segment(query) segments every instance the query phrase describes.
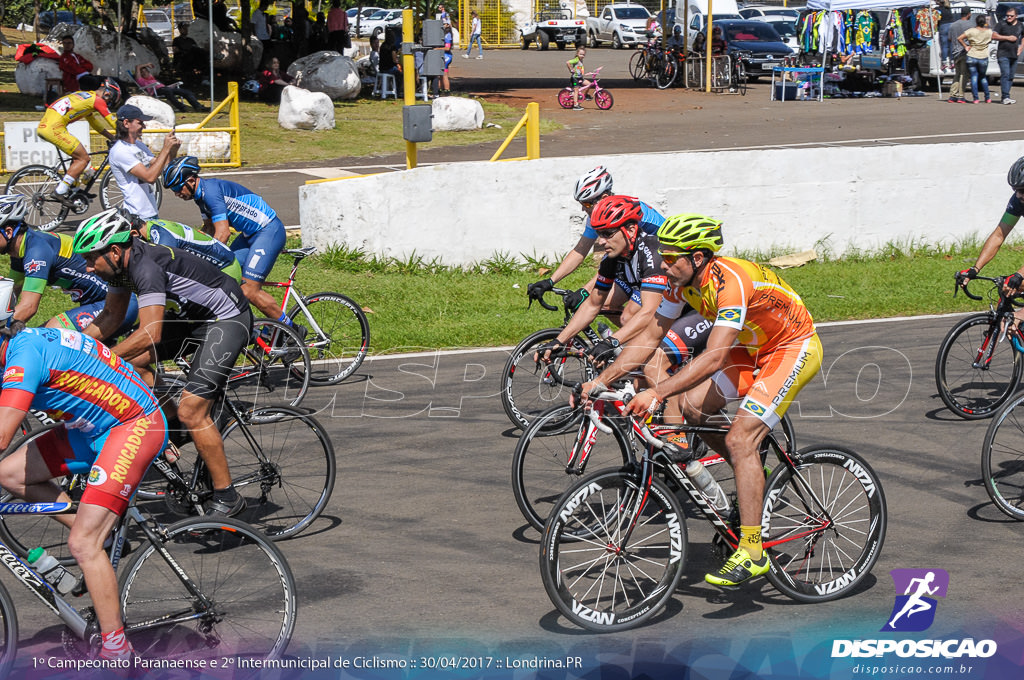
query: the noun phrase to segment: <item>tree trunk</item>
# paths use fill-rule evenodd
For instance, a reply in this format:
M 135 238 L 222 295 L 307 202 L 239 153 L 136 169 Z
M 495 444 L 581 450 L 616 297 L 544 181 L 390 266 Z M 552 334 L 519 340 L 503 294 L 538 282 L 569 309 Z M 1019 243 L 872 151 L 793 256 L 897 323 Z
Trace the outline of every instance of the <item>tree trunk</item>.
M 117 29 L 105 4 L 100 0 L 91 0 L 91 5 L 99 17 L 101 22 L 105 28 L 112 31 Z
M 250 0 L 240 0 L 240 8 L 241 14 L 240 29 L 243 40 L 243 44 L 247 49 L 251 41 L 252 35 L 251 8 L 251 4 Z

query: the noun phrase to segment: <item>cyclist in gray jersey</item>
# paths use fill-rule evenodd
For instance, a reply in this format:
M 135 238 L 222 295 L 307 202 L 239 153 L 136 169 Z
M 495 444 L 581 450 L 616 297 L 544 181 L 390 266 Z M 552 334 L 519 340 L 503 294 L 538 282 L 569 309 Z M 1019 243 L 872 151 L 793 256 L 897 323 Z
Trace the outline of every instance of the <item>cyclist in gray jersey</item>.
M 164 219 L 144 220 L 134 215 L 121 213 L 131 221 L 133 234 L 150 243 L 166 246 L 183 250 L 211 263 L 240 283 L 242 274 L 242 269 L 233 252 L 225 245 L 206 233 L 183 224 Z

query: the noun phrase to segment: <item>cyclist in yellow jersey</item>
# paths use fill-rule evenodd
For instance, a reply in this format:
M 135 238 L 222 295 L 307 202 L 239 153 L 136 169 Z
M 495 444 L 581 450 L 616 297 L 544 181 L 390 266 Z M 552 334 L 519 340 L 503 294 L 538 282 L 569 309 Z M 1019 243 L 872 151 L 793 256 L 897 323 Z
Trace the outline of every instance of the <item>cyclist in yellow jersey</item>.
M 85 91 L 73 92 L 54 101 L 46 110 L 37 128 L 37 132 L 40 137 L 52 143 L 62 152 L 72 157 L 72 161 L 65 175 L 50 198 L 68 207 L 74 207 L 69 192 L 89 163 L 89 153 L 77 138 L 68 132 L 67 125 L 82 119 L 87 120 L 92 128 L 111 141 L 115 140 L 114 129 L 117 122 L 111 109 L 115 107 L 121 95 L 120 87 L 115 80 L 108 78 L 100 88 L 94 92 Z
M 705 350 L 671 376 L 639 394 L 627 406 L 633 414 L 652 413 L 665 398 L 676 397 L 688 423 L 703 424 L 733 400 L 743 398 L 730 429 L 724 437 L 701 435 L 713 449 L 725 455 L 735 470 L 740 519 L 740 542 L 736 551 L 717 572 L 706 574 L 705 581 L 727 589 L 768 571 L 770 565 L 761 543 L 761 512 L 765 480 L 758 449 L 765 435 L 778 423 L 801 388 L 816 375 L 821 366 L 822 348 L 810 314 L 797 294 L 772 271 L 745 260 L 715 256 L 723 244 L 720 222 L 702 216 L 685 214 L 669 217 L 658 231 L 663 267 L 676 294 L 666 294 L 655 321 L 644 334 L 625 347 L 619 358 L 592 383 L 584 384 L 585 393 L 604 390 L 606 385 L 647 360 L 687 303 L 713 324 Z

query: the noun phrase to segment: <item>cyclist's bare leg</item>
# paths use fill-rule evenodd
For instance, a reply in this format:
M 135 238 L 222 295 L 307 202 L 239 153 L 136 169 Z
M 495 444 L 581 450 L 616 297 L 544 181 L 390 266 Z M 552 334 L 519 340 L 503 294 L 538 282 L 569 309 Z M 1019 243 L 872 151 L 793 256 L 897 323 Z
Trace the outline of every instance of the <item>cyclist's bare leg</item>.
M 67 171 L 67 176 L 71 181 L 71 186 L 76 182 L 89 163 L 89 155 L 83 145 L 79 144 L 74 150 L 72 154 L 72 160 Z M 70 188 L 67 183 L 62 181 L 58 186 L 58 193 L 65 194 L 65 191 L 59 191 L 60 188 Z
M 0 486 L 19 498 L 29 502 L 70 502 L 70 498 L 52 480 L 53 476 L 34 443 L 27 446 L 23 446 L 0 461 Z M 52 515 L 52 518 L 70 528 L 75 520 L 75 515 L 71 514 Z
M 212 401 L 184 390 L 178 405 L 177 416 L 188 429 L 198 452 L 208 467 L 214 489 L 224 489 L 232 485 L 232 481 L 225 455 L 223 440 L 210 415 Z
M 68 548 L 82 570 L 99 624 L 101 633 L 110 633 L 122 627 L 119 603 L 119 591 L 115 574 L 109 558 L 103 550 L 103 543 L 112 530 L 117 517 L 115 513 L 102 506 L 90 504 L 81 504 L 68 537 Z
M 242 282 L 242 290 L 249 302 L 259 310 L 266 317 L 276 320 L 281 316 L 281 310 L 279 304 L 274 297 L 262 290 L 262 282 L 251 280 L 243 277 Z

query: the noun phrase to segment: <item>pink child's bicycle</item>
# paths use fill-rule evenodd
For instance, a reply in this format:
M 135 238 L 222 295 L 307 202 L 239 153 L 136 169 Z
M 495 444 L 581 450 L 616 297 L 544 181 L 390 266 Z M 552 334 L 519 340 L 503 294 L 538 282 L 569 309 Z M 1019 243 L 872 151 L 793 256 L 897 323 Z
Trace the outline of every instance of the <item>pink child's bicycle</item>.
M 599 74 L 602 67 L 598 67 L 594 72 L 584 74 L 584 78 L 592 81 L 593 89 L 592 98 L 598 109 L 607 110 L 613 106 L 614 100 L 610 91 L 601 87 L 598 80 Z M 558 103 L 562 108 L 569 109 L 573 108 L 573 86 L 568 86 L 558 92 Z M 580 104 L 583 105 L 583 99 L 580 99 Z

